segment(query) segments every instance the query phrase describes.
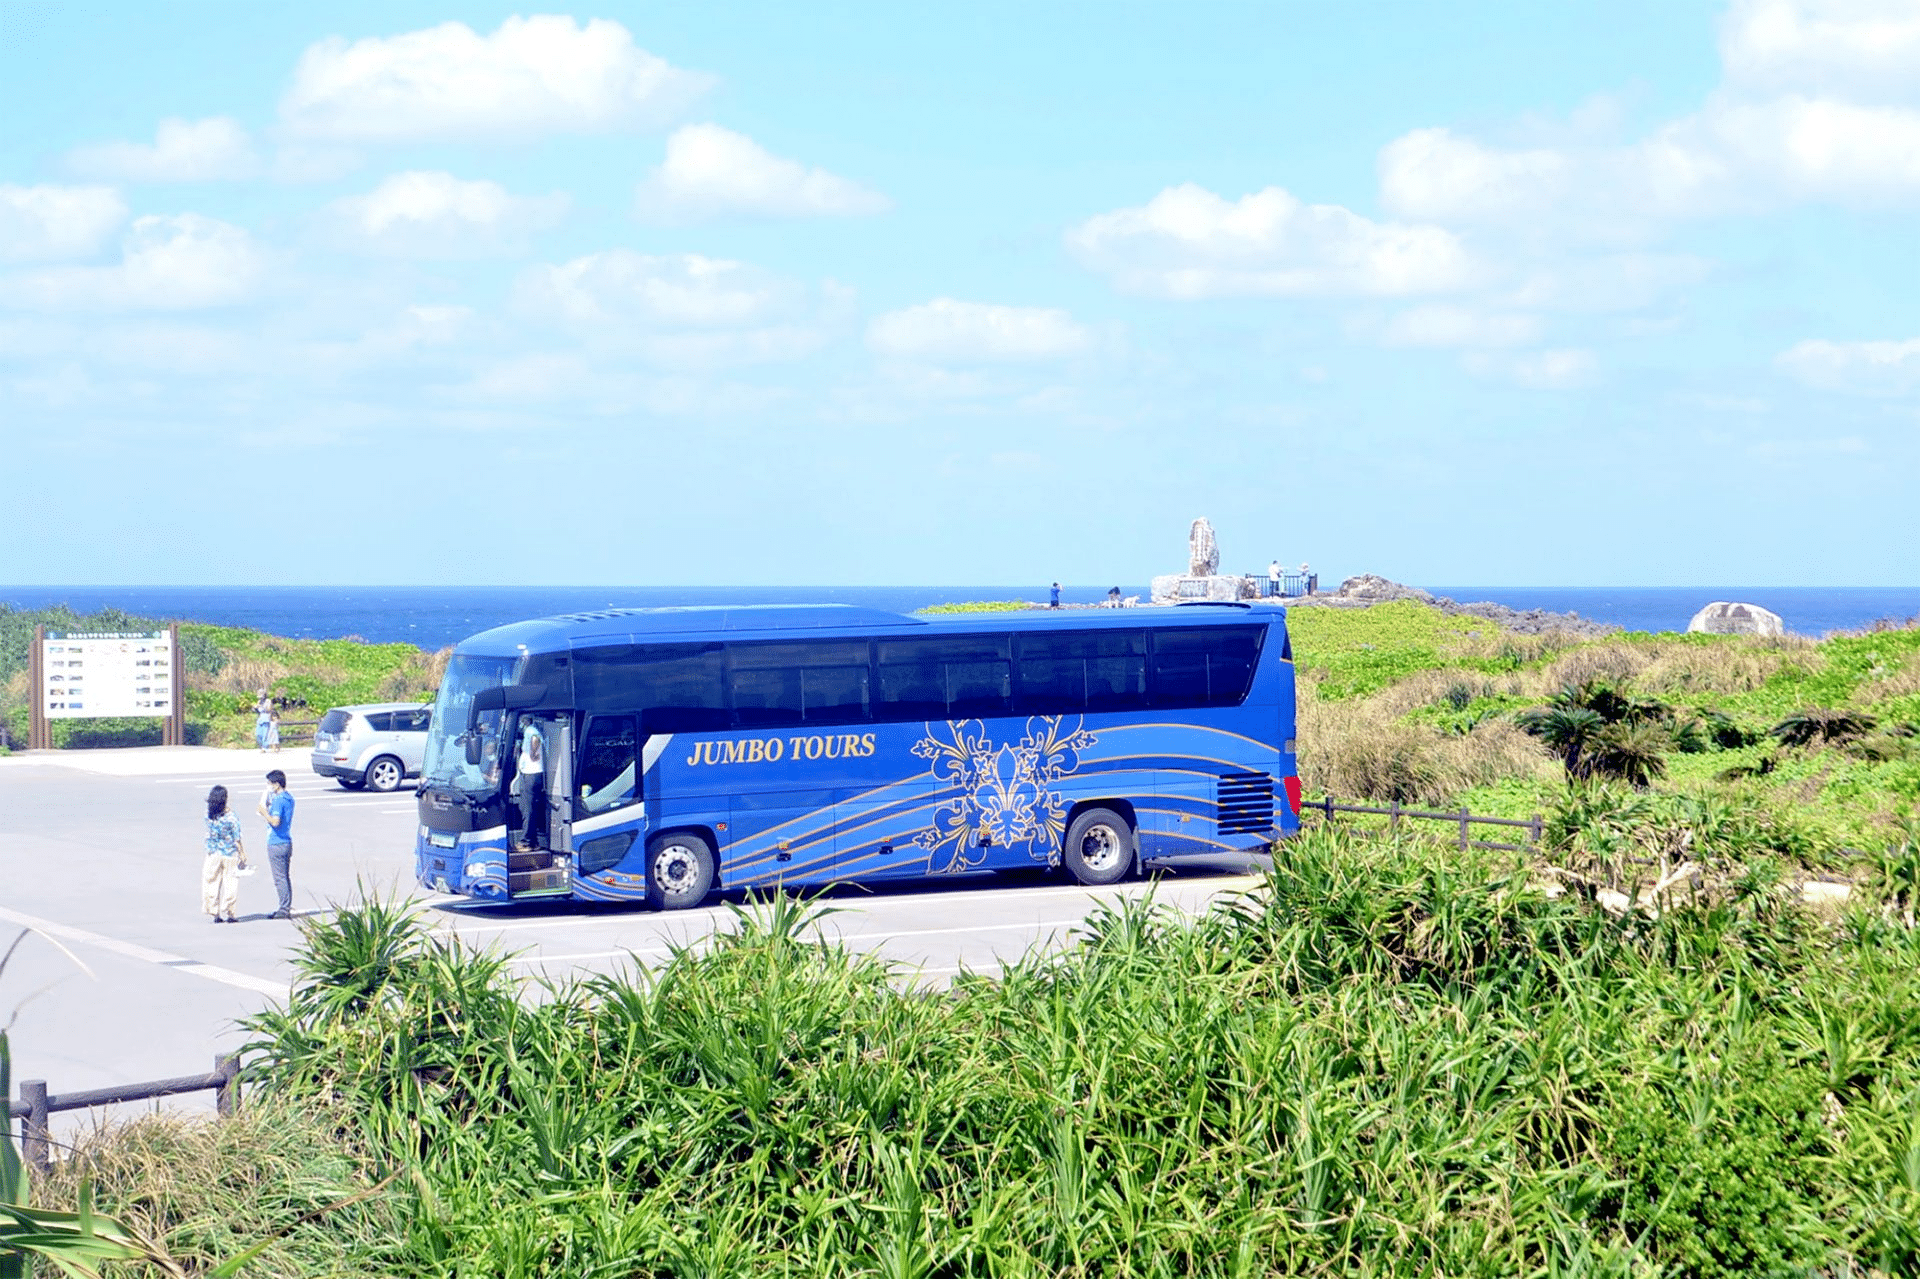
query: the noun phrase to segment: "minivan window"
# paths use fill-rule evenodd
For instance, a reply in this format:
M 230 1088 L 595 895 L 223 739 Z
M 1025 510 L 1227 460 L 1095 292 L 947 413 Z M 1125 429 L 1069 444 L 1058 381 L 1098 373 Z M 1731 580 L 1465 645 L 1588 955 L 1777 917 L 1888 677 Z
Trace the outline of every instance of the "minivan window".
M 393 712 L 373 712 L 367 714 L 365 718 L 370 727 L 377 732 L 388 732 L 393 730 Z
M 317 732 L 321 734 L 336 735 L 344 731 L 350 720 L 350 713 L 342 710 L 334 709 L 326 712 L 318 725 Z
M 392 715 L 393 731 L 406 732 L 424 732 L 430 727 L 431 709 L 423 707 L 417 710 L 395 711 Z

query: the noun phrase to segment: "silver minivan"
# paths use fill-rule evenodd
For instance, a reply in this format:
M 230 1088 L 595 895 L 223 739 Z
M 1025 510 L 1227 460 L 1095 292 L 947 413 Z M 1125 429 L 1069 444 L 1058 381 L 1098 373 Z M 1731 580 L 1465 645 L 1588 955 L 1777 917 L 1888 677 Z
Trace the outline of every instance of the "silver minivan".
M 383 703 L 341 707 L 327 711 L 316 727 L 311 759 L 314 771 L 321 776 L 334 778 L 345 788 L 390 792 L 421 772 L 432 707 L 416 703 Z

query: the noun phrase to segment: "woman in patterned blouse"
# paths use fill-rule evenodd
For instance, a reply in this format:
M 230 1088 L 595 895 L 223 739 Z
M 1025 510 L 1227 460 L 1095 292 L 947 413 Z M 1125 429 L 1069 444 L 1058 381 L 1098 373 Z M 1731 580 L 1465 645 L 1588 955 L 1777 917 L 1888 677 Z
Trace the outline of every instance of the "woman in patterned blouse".
M 228 791 L 223 785 L 214 785 L 207 796 L 206 851 L 202 875 L 202 910 L 212 916 L 215 924 L 237 922 L 238 870 L 246 864 L 239 821 L 228 809 Z

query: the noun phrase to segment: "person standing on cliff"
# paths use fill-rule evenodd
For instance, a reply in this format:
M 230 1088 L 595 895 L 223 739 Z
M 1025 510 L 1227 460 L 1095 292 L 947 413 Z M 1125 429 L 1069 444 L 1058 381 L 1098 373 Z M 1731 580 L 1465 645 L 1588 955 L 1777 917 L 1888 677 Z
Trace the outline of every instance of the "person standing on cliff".
M 1061 585 L 1057 581 L 1052 583 L 1049 608 L 1057 609 L 1061 606 L 1060 601 Z
M 1268 572 L 1268 595 L 1273 598 L 1282 595 L 1282 571 L 1277 558 L 1271 560 Z
M 257 748 L 263 752 L 267 749 L 268 730 L 273 710 L 273 705 L 266 688 L 259 689 L 254 709 L 256 714 L 255 735 Z
M 258 811 L 268 822 L 267 852 L 278 900 L 277 908 L 268 918 L 288 919 L 292 917 L 292 893 L 290 877 L 290 866 L 292 850 L 291 832 L 295 803 L 287 788 L 287 779 L 283 770 L 275 769 L 265 775 L 269 786 L 258 806 Z

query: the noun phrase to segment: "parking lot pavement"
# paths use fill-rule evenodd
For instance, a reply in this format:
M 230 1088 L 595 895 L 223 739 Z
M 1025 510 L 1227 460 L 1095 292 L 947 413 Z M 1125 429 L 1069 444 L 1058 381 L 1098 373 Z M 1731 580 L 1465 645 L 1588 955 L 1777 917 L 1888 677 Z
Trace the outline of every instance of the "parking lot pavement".
M 296 801 L 293 870 L 296 916 L 311 918 L 370 893 L 413 898 L 435 932 L 508 952 L 514 973 L 554 979 L 660 962 L 674 946 L 696 946 L 735 922 L 727 897 L 698 909 L 666 914 L 558 901 L 495 907 L 419 892 L 412 876 L 416 813 L 410 789 L 386 795 L 347 791 L 312 774 L 305 753 L 163 747 L 108 751 L 36 752 L 0 758 L 0 953 L 24 926 L 41 932 L 20 945 L 0 982 L 0 1022 L 19 1008 L 11 1035 L 17 1079 L 44 1078 L 55 1093 L 200 1072 L 247 1038 L 237 1021 L 283 1000 L 292 978 L 297 925 L 265 918 L 275 899 L 265 860 L 265 822 L 254 811 L 269 768 L 283 768 Z M 1134 881 L 1098 891 L 1058 882 L 1013 885 L 990 875 L 928 885 L 836 890 L 825 897 L 819 932 L 896 963 L 902 981 L 944 982 L 961 970 L 990 971 L 1034 946 L 1066 938 L 1098 904 L 1146 894 L 1189 913 L 1253 884 L 1247 858 L 1187 867 L 1154 885 Z M 227 785 L 257 871 L 242 880 L 239 926 L 215 926 L 198 911 L 206 792 L 216 782 Z

